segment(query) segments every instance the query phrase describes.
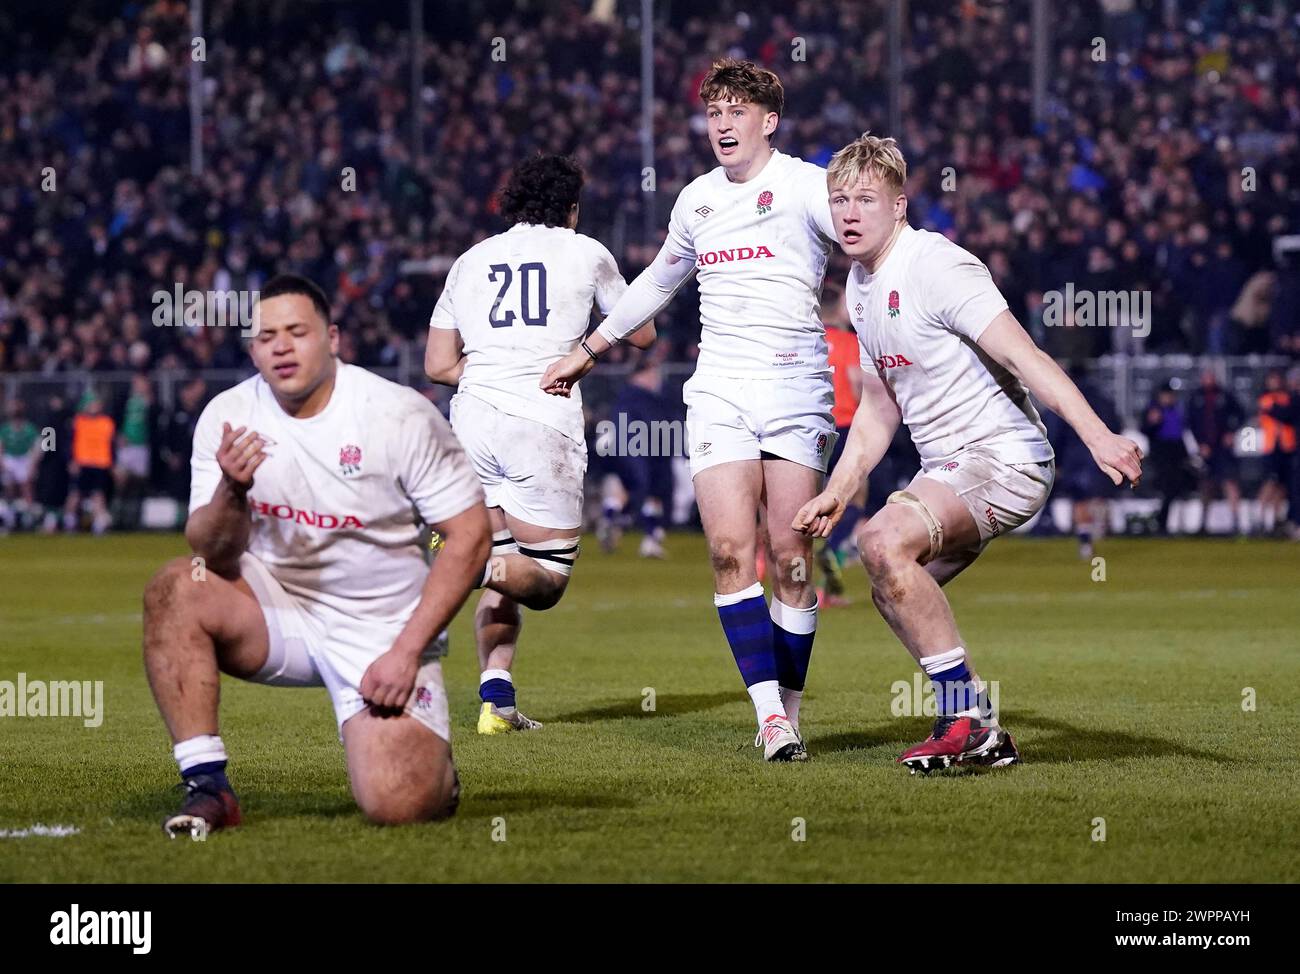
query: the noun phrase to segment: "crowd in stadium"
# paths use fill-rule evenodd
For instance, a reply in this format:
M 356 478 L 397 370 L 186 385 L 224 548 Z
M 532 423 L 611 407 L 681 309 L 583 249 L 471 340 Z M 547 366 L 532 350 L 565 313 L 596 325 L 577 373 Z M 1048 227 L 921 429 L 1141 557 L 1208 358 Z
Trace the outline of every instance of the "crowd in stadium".
M 275 271 L 296 270 L 323 284 L 343 333 L 343 358 L 365 366 L 391 365 L 418 350 L 449 261 L 478 239 L 503 229 L 495 196 L 511 164 L 535 150 L 573 153 L 587 173 L 580 229 L 610 246 L 630 280 L 659 247 L 641 236 L 645 206 L 658 233 L 681 186 L 714 163 L 702 134 L 696 86 L 713 55 L 750 56 L 780 72 L 787 96 L 777 147 L 820 164 L 864 129 L 886 130 L 888 54 L 882 8 L 858 3 L 721 3 L 706 20 L 675 3 L 655 30 L 655 191 L 646 193 L 639 136 L 639 27 L 625 16 L 600 17 L 585 3 L 543 5 L 525 17 L 494 1 L 459 5 L 427 24 L 422 98 L 411 105 L 406 24 L 366 5 L 205 3 L 203 176 L 191 177 L 188 88 L 193 49 L 184 2 L 161 0 L 125 7 L 107 30 L 72 16 L 4 24 L 19 40 L 0 67 L 0 373 L 197 372 L 246 364 L 237 329 L 157 327 L 156 292 L 253 289 Z M 1300 25 L 1267 6 L 1183 2 L 1174 21 L 1152 0 L 1055 5 L 1047 121 L 1033 121 L 1028 2 L 1001 4 L 910 3 L 900 140 L 908 158 L 911 223 L 948 233 L 985 261 L 1016 315 L 1049 353 L 1076 366 L 1109 351 L 1300 357 L 1300 262 L 1275 252 L 1275 239 L 1300 232 Z M 5 469 L 35 457 L 30 486 L 46 527 L 77 524 L 82 499 L 94 525 L 109 523 L 99 498 L 154 490 L 185 497 L 189 430 L 212 389 L 192 378 L 165 404 L 146 378 L 106 403 L 97 392 L 5 404 Z M 1296 418 L 1300 373 L 1273 372 L 1248 398 L 1214 384 L 1161 390 L 1129 423 L 1147 434 L 1158 496 L 1258 496 L 1275 510 L 1296 493 Z M 1044 296 L 1065 288 L 1150 292 L 1150 331 L 1133 327 L 1050 327 Z M 662 315 L 660 357 L 690 363 L 699 326 L 688 295 Z M 1244 426 L 1259 429 L 1261 462 L 1243 485 L 1233 444 Z M 1105 492 L 1073 465 L 1071 443 L 1060 433 L 1061 482 Z M 74 448 L 41 455 L 34 431 L 63 430 Z M 827 318 L 848 265 L 839 257 L 827 272 Z M 421 152 L 411 153 L 412 117 L 420 119 Z

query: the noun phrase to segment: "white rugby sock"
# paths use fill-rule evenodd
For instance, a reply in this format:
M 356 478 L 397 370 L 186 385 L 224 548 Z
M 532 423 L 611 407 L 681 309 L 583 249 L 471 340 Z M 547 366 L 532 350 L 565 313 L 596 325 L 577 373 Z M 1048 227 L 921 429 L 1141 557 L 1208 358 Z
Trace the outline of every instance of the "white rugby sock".
M 775 714 L 785 717 L 787 713 L 782 703 L 780 688 L 777 680 L 768 680 L 751 685 L 747 689 L 755 708 L 758 722 L 760 726 L 768 716 Z
M 228 757 L 220 735 L 201 735 L 179 742 L 174 746 L 173 753 L 182 776 L 191 768 L 203 764 L 226 761 Z
M 787 716 L 791 723 L 797 725 L 803 691 L 782 687 L 779 693 Z

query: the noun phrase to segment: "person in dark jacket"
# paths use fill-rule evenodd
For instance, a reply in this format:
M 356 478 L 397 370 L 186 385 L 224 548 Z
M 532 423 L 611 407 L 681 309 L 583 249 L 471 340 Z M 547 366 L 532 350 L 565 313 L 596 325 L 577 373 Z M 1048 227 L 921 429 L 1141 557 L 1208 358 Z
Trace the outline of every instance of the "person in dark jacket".
M 161 413 L 157 438 L 161 485 L 167 494 L 188 508 L 190 489 L 190 461 L 195 427 L 206 400 L 207 387 L 203 378 L 193 377 L 182 384 L 175 407 Z
M 1167 383 L 1158 390 L 1155 398 L 1147 408 L 1142 431 L 1149 441 L 1148 455 L 1155 470 L 1155 486 L 1161 498 L 1161 505 L 1158 517 L 1159 531 L 1163 534 L 1169 534 L 1168 518 L 1171 506 L 1189 487 L 1189 458 L 1184 435 L 1188 427 L 1186 411 L 1171 383 Z
M 673 493 L 672 454 L 665 448 L 674 446 L 673 428 L 683 429 L 676 406 L 662 394 L 662 370 L 657 360 L 644 357 L 616 397 L 613 408 L 614 432 L 621 438 L 620 430 L 627 430 L 627 441 L 613 451 L 611 469 L 625 489 L 623 498 L 607 495 L 602 504 L 602 517 L 598 529 L 604 549 L 611 551 L 628 512 L 635 511 L 644 533 L 638 553 L 643 557 L 664 558 L 665 516 L 671 509 Z
M 1188 413 L 1188 423 L 1197 447 L 1199 488 L 1206 512 L 1200 532 L 1206 532 L 1210 502 L 1220 495 L 1230 504 L 1234 532 L 1241 533 L 1240 504 L 1241 495 L 1238 465 L 1234 452 L 1235 437 L 1243 422 L 1244 413 L 1235 396 L 1220 385 L 1214 372 L 1206 368 L 1202 373 L 1199 387 L 1191 398 Z

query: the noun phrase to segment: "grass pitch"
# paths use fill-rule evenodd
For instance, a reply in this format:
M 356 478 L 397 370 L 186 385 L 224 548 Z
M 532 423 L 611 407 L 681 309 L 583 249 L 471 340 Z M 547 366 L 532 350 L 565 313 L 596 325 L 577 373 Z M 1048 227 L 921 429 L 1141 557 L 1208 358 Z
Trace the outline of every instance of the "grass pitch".
M 753 747 L 754 717 L 716 621 L 702 538 L 673 536 L 665 563 L 602 554 L 591 544 L 560 607 L 527 617 L 517 673 L 523 710 L 548 725 L 539 733 L 480 739 L 473 731 L 478 696 L 468 611 L 456 621 L 446 672 L 463 793 L 460 812 L 450 823 L 385 830 L 367 825 L 352 804 L 329 703 L 323 690 L 272 689 L 225 680 L 221 725 L 247 824 L 203 842 L 167 841 L 158 824 L 175 803 L 176 769 L 140 663 L 140 591 L 156 565 L 185 550 L 179 536 L 0 538 L 0 679 L 104 680 L 105 719 L 96 729 L 75 718 L 0 718 L 0 836 L 38 823 L 78 827 L 70 837 L 0 837 L 0 880 L 11 882 L 482 881 L 930 881 L 1235 882 L 1300 880 L 1300 597 L 1300 545 L 1206 541 L 1106 541 L 1104 582 L 1067 541 L 1001 540 L 948 591 L 982 677 L 999 681 L 1003 721 L 1016 737 L 1026 763 L 1011 769 L 912 777 L 893 763 L 901 748 L 927 735 L 929 718 L 894 715 L 910 698 L 914 666 L 871 607 L 861 569 L 848 573 L 853 606 L 823 613 L 802 720 L 811 762 L 769 767 Z

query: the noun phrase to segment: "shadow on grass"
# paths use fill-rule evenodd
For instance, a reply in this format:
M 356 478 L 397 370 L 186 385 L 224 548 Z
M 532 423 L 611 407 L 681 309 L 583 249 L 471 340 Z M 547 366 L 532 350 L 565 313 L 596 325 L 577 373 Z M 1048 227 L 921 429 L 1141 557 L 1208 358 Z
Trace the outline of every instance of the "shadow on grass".
M 1238 759 L 1189 746 L 1176 741 L 1150 736 L 1132 734 L 1106 729 L 1090 729 L 1084 725 L 1038 715 L 1032 711 L 1017 711 L 1009 716 L 1008 723 L 1013 734 L 1015 726 L 1026 726 L 1049 733 L 1035 736 L 1028 748 L 1021 748 L 1025 761 L 1040 764 L 1066 763 L 1083 761 L 1159 757 L 1179 757 L 1209 761 L 1219 764 L 1236 764 Z
M 652 712 L 643 711 L 640 697 L 633 698 L 606 705 L 568 713 L 551 718 L 556 723 L 589 723 L 633 717 L 670 716 L 687 714 L 711 709 L 743 699 L 734 692 L 714 693 L 676 694 L 658 694 L 656 701 L 656 709 Z
M 524 813 L 548 810 L 569 809 L 573 810 L 631 808 L 637 804 L 620 795 L 597 793 L 576 793 L 570 790 L 552 789 L 540 789 L 496 792 L 489 789 L 467 789 L 462 794 L 457 818 L 486 814 L 497 815 L 516 812 Z
M 285 791 L 271 790 L 239 790 L 239 800 L 245 821 L 251 818 L 263 820 L 298 817 L 333 818 L 361 815 L 352 797 L 318 791 L 293 791 L 286 787 Z M 115 804 L 114 815 L 121 818 L 161 823 L 168 815 L 179 809 L 183 795 L 179 788 L 170 792 L 160 789 L 131 794 Z
M 1036 764 L 1047 764 L 1139 758 L 1179 757 L 1210 761 L 1220 764 L 1236 764 L 1237 759 L 1154 736 L 1132 734 L 1108 729 L 1091 729 L 1085 725 L 1043 716 L 1031 711 L 1015 711 L 1007 716 L 1006 725 L 1016 738 L 1024 760 Z M 902 748 L 927 738 L 933 723 L 927 719 L 899 720 L 856 731 L 809 739 L 811 754 L 862 750 L 891 744 Z M 1041 731 L 1026 743 L 1016 731 L 1023 726 Z
M 868 749 L 892 744 L 898 745 L 900 741 L 924 739 L 932 728 L 932 722 L 923 720 L 900 720 L 860 730 L 809 738 L 808 743 L 810 754 L 843 752 Z

